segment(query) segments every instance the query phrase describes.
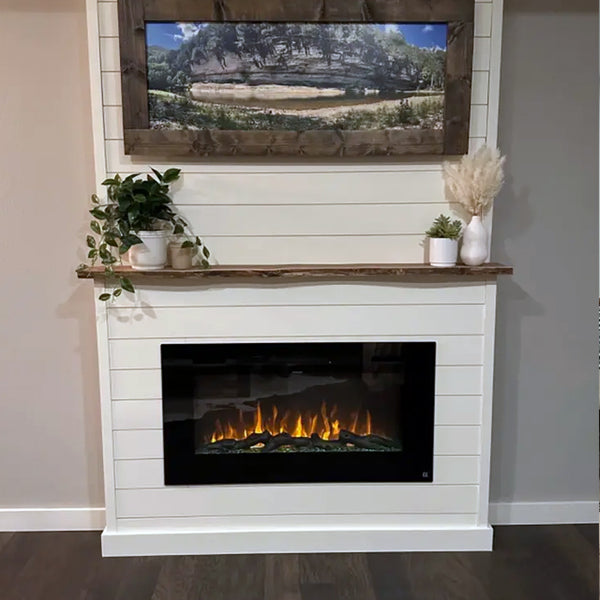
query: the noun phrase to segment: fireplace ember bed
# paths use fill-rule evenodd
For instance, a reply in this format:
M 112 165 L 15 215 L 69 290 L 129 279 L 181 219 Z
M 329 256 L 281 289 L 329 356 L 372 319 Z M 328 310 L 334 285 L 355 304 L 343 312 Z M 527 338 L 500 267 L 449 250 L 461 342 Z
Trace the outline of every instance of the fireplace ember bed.
M 162 344 L 163 425 L 166 485 L 320 482 L 431 482 L 433 478 L 433 447 L 436 344 L 431 342 L 362 343 L 358 342 L 310 343 Z

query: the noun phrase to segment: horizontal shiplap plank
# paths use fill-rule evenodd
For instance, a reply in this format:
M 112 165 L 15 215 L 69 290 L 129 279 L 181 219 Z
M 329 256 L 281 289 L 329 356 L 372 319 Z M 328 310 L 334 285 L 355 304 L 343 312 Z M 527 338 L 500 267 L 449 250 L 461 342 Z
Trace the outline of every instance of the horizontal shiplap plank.
M 492 24 L 492 14 L 493 12 L 491 3 L 475 3 L 475 15 L 474 34 L 478 37 L 487 37 L 491 36 Z
M 324 515 L 244 515 L 240 516 L 230 515 L 223 517 L 197 517 L 121 518 L 116 521 L 119 532 L 138 531 L 174 530 L 183 531 L 187 530 L 204 531 L 218 530 L 223 531 L 237 531 L 271 529 L 276 531 L 297 530 L 348 528 L 353 529 L 361 527 L 367 528 L 384 529 L 419 526 L 424 527 L 468 527 L 477 525 L 477 517 L 476 513 L 438 514 L 413 514 L 406 514 Z
M 314 305 L 359 305 L 462 304 L 483 304 L 485 300 L 485 284 L 479 281 L 432 282 L 421 280 L 413 282 L 402 281 L 361 283 L 355 282 L 288 283 L 278 286 L 254 285 L 238 281 L 216 284 L 212 282 L 191 294 L 189 283 L 170 281 L 168 285 L 146 282 L 136 295 L 124 295 L 108 307 L 113 311 L 120 307 L 151 306 L 155 308 L 166 307 L 221 306 L 291 306 Z
M 206 486 L 202 488 L 173 488 L 128 490 L 116 490 L 117 517 L 121 518 L 136 517 L 220 516 L 240 514 L 253 515 L 304 514 L 365 514 L 366 510 L 372 513 L 475 513 L 478 494 L 477 486 L 401 485 L 386 484 L 352 485 L 290 486 L 269 485 L 268 490 L 263 486 Z
M 108 106 L 120 106 L 122 101 L 121 93 L 121 74 L 117 72 L 107 72 L 102 74 L 103 105 Z M 119 115 L 121 115 L 121 111 L 119 111 Z
M 435 415 L 435 422 L 439 425 L 480 425 L 482 414 L 482 397 L 477 395 L 471 396 L 437 396 L 436 400 Z
M 111 370 L 111 390 L 113 400 L 132 400 L 155 399 L 162 397 L 160 369 L 142 369 L 138 370 Z M 436 367 L 436 394 L 441 395 L 477 395 L 482 393 L 482 366 L 454 366 L 452 367 Z
M 192 331 L 202 331 L 206 337 L 218 337 L 235 332 L 237 336 L 261 337 L 301 335 L 305 336 L 416 335 L 426 336 L 439 335 L 482 335 L 484 310 L 481 305 L 417 305 L 399 306 L 391 305 L 372 307 L 343 305 L 339 306 L 298 306 L 292 307 L 274 306 L 266 307 L 262 306 L 236 307 L 234 311 L 227 307 L 199 307 L 130 309 L 124 308 L 110 312 L 108 319 L 109 339 L 187 337 Z
M 440 170 L 357 173 L 344 174 L 344 184 L 340 186 L 340 174 L 334 170 L 330 173 L 313 173 L 308 176 L 304 173 L 208 173 L 204 174 L 191 172 L 184 167 L 182 179 L 173 187 L 173 201 L 180 206 L 195 205 L 210 206 L 271 205 L 279 207 L 280 205 L 357 204 L 377 205 L 382 204 L 439 204 L 445 201 L 442 176 Z M 119 107 L 110 107 L 110 111 L 106 113 L 111 122 L 107 125 L 115 135 L 122 129 Z M 477 94 L 488 93 L 486 88 Z M 146 172 L 146 168 L 139 170 Z
M 488 103 L 489 73 L 486 71 L 478 71 L 473 73 L 472 88 L 472 103 L 484 105 Z
M 436 426 L 434 434 L 434 453 L 437 455 L 468 455 L 470 456 L 479 455 L 481 451 L 481 432 L 479 426 Z
M 236 264 L 272 265 L 275 256 L 279 264 L 320 264 L 377 263 L 423 263 L 426 259 L 423 235 L 361 235 L 355 236 L 337 235 L 289 236 L 210 237 L 202 234 L 202 223 L 191 223 L 192 230 L 201 236 L 203 241 L 211 251 L 214 260 L 223 265 Z
M 120 72 L 119 40 L 115 37 L 102 37 L 100 40 L 100 50 L 101 68 L 103 72 L 107 71 Z
M 161 459 L 163 455 L 163 447 L 162 430 L 155 429 L 147 430 L 121 430 L 113 432 L 114 453 L 115 459 Z M 439 455 L 459 455 L 474 456 L 480 454 L 480 428 L 476 426 L 443 426 L 439 425 L 435 427 L 434 444 L 434 454 Z
M 485 137 L 487 134 L 487 123 L 488 109 L 487 105 L 474 105 L 471 110 L 470 131 L 470 137 Z
M 482 147 L 486 145 L 487 141 L 487 137 L 478 137 L 476 138 L 470 138 L 469 143 L 469 153 L 474 153 Z
M 163 424 L 162 415 L 162 400 L 125 400 L 123 401 L 114 401 L 112 404 L 112 424 L 114 430 L 143 429 L 161 429 Z
M 488 71 L 490 67 L 491 47 L 491 37 L 476 37 L 474 40 L 473 69 L 477 71 L 479 70 Z
M 158 399 L 149 399 L 145 400 L 123 400 L 113 401 L 112 416 L 114 430 L 129 430 L 158 429 L 162 428 L 162 401 Z M 481 396 L 438 396 L 436 400 L 435 423 L 439 425 L 481 425 Z
M 184 339 L 161 339 L 143 340 L 139 339 L 125 340 L 113 340 L 109 342 L 110 362 L 112 369 L 160 369 L 160 344 L 187 343 L 191 344 L 214 343 L 221 343 L 227 339 L 207 340 L 199 338 Z M 428 340 L 437 342 L 436 354 L 438 366 L 463 365 L 483 365 L 483 336 L 448 336 L 446 337 L 433 337 Z M 412 339 L 406 338 L 402 341 L 423 341 L 417 337 Z M 372 338 L 376 341 L 395 341 L 391 339 Z
M 146 459 L 144 460 L 115 460 L 115 479 L 117 489 L 164 488 L 164 464 L 162 459 Z M 451 485 L 468 484 L 476 484 L 479 476 L 479 456 L 436 456 L 434 462 L 434 482 L 438 484 Z
M 116 139 L 122 136 L 122 127 L 121 112 L 120 108 L 112 106 L 104 106 L 104 131 L 106 139 Z
M 98 2 L 99 32 L 100 36 L 119 36 L 117 3 L 112 2 Z

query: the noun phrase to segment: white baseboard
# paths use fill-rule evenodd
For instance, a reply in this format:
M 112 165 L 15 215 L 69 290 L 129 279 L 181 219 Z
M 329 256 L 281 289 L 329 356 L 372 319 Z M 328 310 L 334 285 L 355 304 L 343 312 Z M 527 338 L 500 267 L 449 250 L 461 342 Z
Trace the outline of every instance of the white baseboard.
M 568 501 L 566 502 L 513 502 L 491 503 L 489 520 L 492 525 L 532 525 L 555 524 L 580 524 L 599 523 L 599 501 Z
M 598 523 L 599 513 L 599 505 L 597 501 L 574 501 L 572 502 L 540 502 L 512 503 L 508 502 L 494 503 L 490 504 L 490 524 L 495 525 L 531 525 L 554 524 L 575 524 Z M 70 531 L 103 530 L 105 525 L 105 508 L 81 507 L 83 508 L 34 508 L 0 509 L 0 531 Z
M 0 531 L 79 531 L 102 530 L 105 525 L 105 508 L 81 507 L 83 508 L 36 508 L 0 509 Z
M 104 531 L 102 535 L 102 556 L 204 555 L 218 554 L 291 553 L 397 552 L 478 551 L 492 551 L 493 531 L 491 527 L 452 528 L 440 529 L 411 529 L 407 528 L 389 529 L 358 528 L 352 529 L 279 530 L 191 531 L 174 530 L 143 532 Z

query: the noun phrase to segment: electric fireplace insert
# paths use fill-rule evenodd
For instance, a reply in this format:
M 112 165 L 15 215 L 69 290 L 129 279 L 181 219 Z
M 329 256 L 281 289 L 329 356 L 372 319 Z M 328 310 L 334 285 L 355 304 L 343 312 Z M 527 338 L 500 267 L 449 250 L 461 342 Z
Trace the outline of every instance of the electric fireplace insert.
M 310 343 L 163 344 L 161 348 L 162 372 L 165 485 L 318 482 L 429 482 L 433 480 L 433 446 L 436 345 L 432 342 L 365 343 L 352 342 Z

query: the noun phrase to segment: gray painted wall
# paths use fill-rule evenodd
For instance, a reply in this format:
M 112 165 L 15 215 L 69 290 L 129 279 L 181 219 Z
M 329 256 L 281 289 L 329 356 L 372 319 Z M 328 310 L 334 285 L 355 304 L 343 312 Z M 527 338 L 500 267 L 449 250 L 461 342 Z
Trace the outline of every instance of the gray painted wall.
M 516 276 L 502 280 L 499 286 L 492 479 L 492 501 L 536 501 L 591 500 L 598 498 L 598 53 L 598 4 L 593 0 L 506 0 L 499 145 L 509 158 L 507 184 L 495 207 L 493 259 L 515 265 Z

